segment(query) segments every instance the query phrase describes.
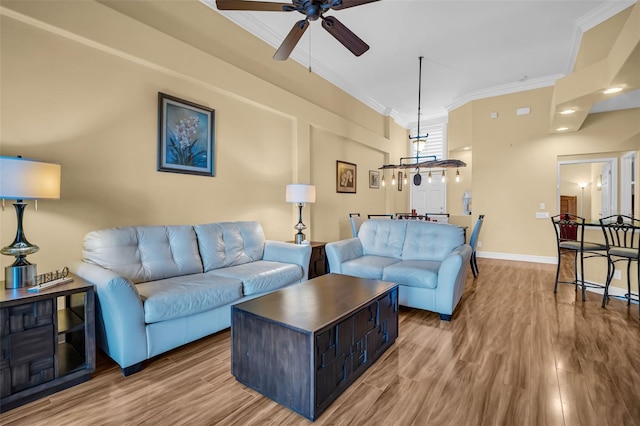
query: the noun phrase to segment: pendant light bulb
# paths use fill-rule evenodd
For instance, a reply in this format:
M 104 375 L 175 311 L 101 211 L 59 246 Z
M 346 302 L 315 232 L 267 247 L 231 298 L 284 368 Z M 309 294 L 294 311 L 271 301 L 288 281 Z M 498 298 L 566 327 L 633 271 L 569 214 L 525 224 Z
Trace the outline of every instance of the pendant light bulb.
M 406 185 L 407 185 L 408 181 L 406 172 L 403 177 L 403 184 Z
M 432 175 L 431 171 L 429 171 L 428 176 L 428 183 L 432 183 Z
M 460 182 L 460 174 L 458 169 L 456 172 L 456 176 L 455 180 L 456 182 Z
M 392 176 L 392 180 L 391 182 L 392 186 L 395 186 L 396 182 L 395 171 L 394 169 Z
M 384 173 L 381 180 L 381 184 L 383 188 L 384 186 L 385 188 L 386 184 L 384 176 Z
M 446 182 L 446 178 L 445 171 L 444 168 L 442 172 L 441 182 L 444 183 Z

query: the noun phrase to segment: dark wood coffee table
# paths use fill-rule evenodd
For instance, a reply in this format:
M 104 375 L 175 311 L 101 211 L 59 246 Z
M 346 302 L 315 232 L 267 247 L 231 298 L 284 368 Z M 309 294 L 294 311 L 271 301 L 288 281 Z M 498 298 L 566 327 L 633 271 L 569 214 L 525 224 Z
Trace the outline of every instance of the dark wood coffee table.
M 393 344 L 398 335 L 398 284 L 335 274 L 329 274 L 232 306 L 232 373 L 238 381 L 311 420 L 315 420 L 331 403 Z

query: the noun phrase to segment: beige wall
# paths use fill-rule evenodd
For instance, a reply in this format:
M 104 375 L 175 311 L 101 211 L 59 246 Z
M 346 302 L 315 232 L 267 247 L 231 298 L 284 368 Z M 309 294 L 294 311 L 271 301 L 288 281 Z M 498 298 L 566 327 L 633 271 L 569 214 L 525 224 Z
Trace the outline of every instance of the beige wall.
M 25 220 L 26 236 L 42 250 L 31 257 L 42 272 L 60 267 L 80 257 L 82 236 L 90 230 L 127 225 L 202 223 L 224 220 L 259 220 L 270 239 L 290 240 L 297 220 L 297 209 L 284 202 L 284 185 L 293 182 L 313 183 L 318 187 L 318 200 L 303 211 L 310 239 L 330 241 L 349 236 L 347 212 L 387 213 L 408 210 L 408 191 L 398 192 L 396 188 L 368 189 L 367 172 L 407 154 L 407 131 L 290 61 L 275 64 L 271 59 L 272 50 L 197 2 L 153 2 L 115 2 L 114 8 L 136 8 L 139 20 L 145 15 L 177 21 L 175 33 L 163 33 L 97 2 L 11 2 L 3 1 L 0 25 L 0 153 L 62 163 L 62 200 L 41 203 L 38 213 L 29 207 Z M 456 219 L 471 226 L 479 213 L 487 215 L 481 237 L 483 252 L 509 258 L 547 261 L 555 256 L 552 230 L 548 220 L 536 220 L 534 215 L 542 201 L 553 215 L 556 210 L 558 157 L 640 149 L 640 124 L 638 109 L 590 115 L 578 133 L 548 134 L 552 88 L 547 88 L 470 102 L 450 113 L 448 131 L 450 156 L 467 162 L 469 167 L 461 169 L 462 183 L 448 185 L 448 212 L 459 215 L 463 191 L 472 189 L 473 217 Z M 156 172 L 157 95 L 160 91 L 216 109 L 216 178 Z M 349 161 L 358 164 L 358 194 L 335 193 L 335 160 Z M 0 244 L 10 244 L 15 232 L 15 215 L 11 206 L 0 214 Z M 197 33 L 206 43 L 193 48 L 186 22 L 201 24 L 205 16 L 215 24 Z M 249 49 L 229 49 L 224 41 L 233 39 Z M 531 106 L 530 115 L 515 116 L 515 108 Z M 2 255 L 3 267 L 13 260 Z M 490 119 L 490 112 L 499 112 L 498 119 Z
M 473 164 L 471 181 L 474 220 L 478 214 L 486 214 L 481 234 L 482 250 L 484 256 L 550 262 L 556 258 L 555 235 L 549 219 L 540 220 L 534 217 L 540 203 L 545 203 L 547 211 L 552 215 L 557 213 L 557 159 L 586 158 L 583 154 L 591 154 L 595 157 L 610 157 L 611 152 L 637 151 L 640 147 L 640 109 L 634 109 L 603 113 L 591 114 L 580 131 L 563 134 L 549 134 L 547 125 L 552 87 L 473 101 L 451 112 L 449 116 L 449 134 L 457 138 L 454 146 L 472 145 Z M 603 263 L 596 271 L 594 281 L 604 282 L 606 268 Z M 516 116 L 515 109 L 527 106 L 531 108 L 530 115 Z M 498 119 L 490 119 L 491 112 L 498 112 Z M 457 194 L 449 198 L 449 206 L 457 198 Z M 450 184 L 448 193 L 455 191 Z
M 346 237 L 342 224 L 348 211 L 374 212 L 406 209 L 397 205 L 408 201 L 389 189 L 369 190 L 366 174 L 390 159 L 405 155 L 407 131 L 338 90 L 333 94 L 336 111 L 314 103 L 313 85 L 305 99 L 214 56 L 131 19 L 97 2 L 3 2 L 0 30 L 1 75 L 0 154 L 60 163 L 62 167 L 62 199 L 40 203 L 37 213 L 30 205 L 25 215 L 25 231 L 30 241 L 40 246 L 40 252 L 28 257 L 43 272 L 61 267 L 80 258 L 83 234 L 101 228 L 130 225 L 191 224 L 230 220 L 256 220 L 263 224 L 268 239 L 292 240 L 298 210 L 284 201 L 285 184 L 296 182 L 317 184 L 317 203 L 304 209 L 308 238 L 330 240 Z M 215 178 L 157 172 L 157 95 L 159 91 L 215 109 Z M 357 195 L 335 194 L 335 163 L 337 159 L 357 163 L 359 175 Z M 14 209 L 9 205 L 0 215 L 0 241 L 4 246 L 12 242 L 16 229 Z M 297 81 L 318 79 L 299 66 L 293 72 Z M 196 12 L 216 14 L 199 3 L 190 5 Z M 2 267 L 10 264 L 14 258 L 2 255 Z M 221 39 L 231 40 L 233 33 L 219 33 Z

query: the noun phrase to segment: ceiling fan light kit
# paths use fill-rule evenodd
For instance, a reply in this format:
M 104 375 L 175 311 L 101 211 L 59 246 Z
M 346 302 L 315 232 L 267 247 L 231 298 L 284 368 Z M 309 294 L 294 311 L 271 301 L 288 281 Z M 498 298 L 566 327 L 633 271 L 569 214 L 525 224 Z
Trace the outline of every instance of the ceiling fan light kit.
M 279 3 L 256 1 L 234 0 L 216 0 L 216 5 L 219 10 L 254 11 L 298 12 L 305 15 L 305 19 L 296 22 L 285 39 L 275 53 L 273 57 L 274 60 L 286 60 L 290 55 L 309 25 L 309 21 L 314 21 L 321 19 L 323 28 L 356 56 L 360 56 L 368 50 L 369 46 L 336 18 L 332 16 L 323 16 L 329 10 L 340 10 L 379 1 L 381 0 L 294 0 L 290 3 Z

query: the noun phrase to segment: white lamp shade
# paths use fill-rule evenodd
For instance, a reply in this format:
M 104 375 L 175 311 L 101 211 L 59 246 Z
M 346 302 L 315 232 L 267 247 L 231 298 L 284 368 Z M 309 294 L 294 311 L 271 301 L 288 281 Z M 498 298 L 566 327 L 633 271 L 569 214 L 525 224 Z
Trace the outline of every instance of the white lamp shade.
M 286 202 L 291 203 L 315 203 L 316 193 L 316 189 L 314 185 L 298 184 L 289 184 L 286 188 Z
M 0 157 L 0 199 L 60 199 L 61 165 L 48 163 L 27 159 L 15 157 Z

